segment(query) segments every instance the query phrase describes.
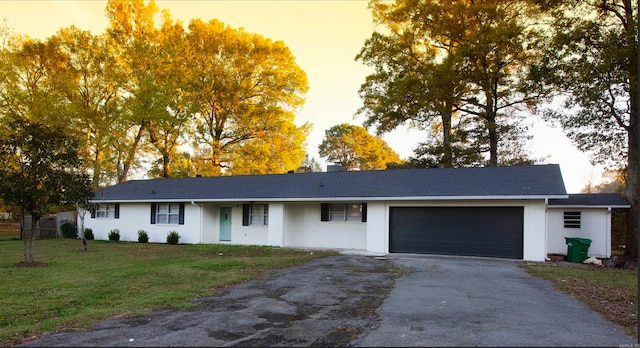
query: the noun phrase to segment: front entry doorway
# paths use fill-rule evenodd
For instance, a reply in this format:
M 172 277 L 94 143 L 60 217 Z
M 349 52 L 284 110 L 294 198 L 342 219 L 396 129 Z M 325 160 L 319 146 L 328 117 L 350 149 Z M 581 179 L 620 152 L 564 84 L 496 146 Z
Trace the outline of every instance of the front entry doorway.
M 219 237 L 220 241 L 231 241 L 231 219 L 232 207 L 220 207 L 220 233 Z

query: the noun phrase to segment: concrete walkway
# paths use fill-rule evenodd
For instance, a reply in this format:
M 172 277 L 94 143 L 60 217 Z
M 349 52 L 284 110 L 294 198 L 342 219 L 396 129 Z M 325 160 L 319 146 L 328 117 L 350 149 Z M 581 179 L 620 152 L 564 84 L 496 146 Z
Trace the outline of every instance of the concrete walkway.
M 358 346 L 546 346 L 594 347 L 599 346 L 631 346 L 636 343 L 634 339 L 624 334 L 621 328 L 603 319 L 601 315 L 589 309 L 577 300 L 554 289 L 551 282 L 529 276 L 524 269 L 518 267 L 518 261 L 497 259 L 404 255 L 394 254 L 389 257 L 396 266 L 412 268 L 412 272 L 398 279 L 394 287 L 379 309 L 379 326 L 364 337 L 351 343 Z

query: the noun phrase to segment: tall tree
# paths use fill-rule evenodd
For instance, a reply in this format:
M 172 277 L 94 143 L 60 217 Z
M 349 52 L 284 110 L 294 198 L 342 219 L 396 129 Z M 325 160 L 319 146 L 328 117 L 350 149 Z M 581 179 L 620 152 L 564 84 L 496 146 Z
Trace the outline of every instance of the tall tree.
M 189 74 L 197 73 L 187 71 L 185 39 L 185 32 L 181 22 L 173 23 L 167 11 L 163 12 L 164 21 L 157 37 L 158 51 L 153 63 L 145 75 L 155 75 L 154 80 L 144 79 L 146 83 L 152 83 L 155 88 L 153 92 L 154 103 L 158 106 L 146 122 L 150 142 L 161 155 L 162 163 L 162 177 L 169 178 L 172 172 L 171 166 L 177 150 L 182 143 L 189 130 L 188 126 L 193 114 L 189 106 L 188 99 L 185 95 L 184 88 L 188 81 Z
M 274 42 L 259 35 L 231 28 L 216 20 L 209 21 L 193 20 L 189 25 L 188 44 L 189 70 L 200 72 L 193 75 L 188 88 L 191 103 L 196 106 L 196 146 L 215 176 L 222 174 L 230 167 L 241 171 L 236 161 L 259 161 L 262 156 L 272 151 L 273 147 L 269 143 L 271 138 L 278 139 L 280 134 L 294 134 L 289 139 L 289 146 L 301 149 L 309 124 L 298 127 L 293 124 L 294 113 L 304 102 L 303 96 L 308 88 L 306 75 L 295 62 L 293 55 L 281 40 Z M 295 151 L 293 165 L 283 165 L 294 170 L 303 161 L 304 151 Z M 258 153 L 243 151 L 258 145 L 262 148 Z M 285 171 L 282 165 L 271 163 L 271 168 L 279 167 L 278 171 Z M 272 148 L 265 152 L 264 144 Z
M 15 37 L 9 43 L 9 48 L 3 51 L 3 59 L 1 63 L 2 78 L 0 82 L 0 114 L 4 122 L 25 119 L 52 125 L 67 126 L 64 109 L 64 100 L 60 91 L 60 82 L 65 80 L 59 67 L 64 62 L 65 58 L 58 49 L 55 43 L 33 40 L 27 37 Z
M 384 25 L 385 32 L 374 32 L 356 58 L 376 68 L 376 72 L 368 77 L 359 92 L 365 104 L 357 113 L 368 115 L 364 125 L 377 125 L 378 132 L 389 131 L 406 122 L 411 126 L 430 131 L 435 123 L 442 134 L 438 141 L 442 156 L 436 156 L 444 167 L 449 167 L 461 162 L 453 159 L 454 153 L 469 153 L 460 149 L 462 145 L 473 149 L 474 145 L 455 142 L 463 130 L 455 130 L 453 121 L 467 115 L 475 118 L 475 126 L 483 129 L 489 155 L 488 165 L 497 165 L 501 125 L 514 114 L 512 110 L 518 106 L 534 102 L 535 98 L 519 88 L 520 80 L 519 72 L 531 62 L 531 56 L 525 47 L 525 38 L 531 32 L 525 25 L 532 8 L 526 1 L 498 0 L 468 1 L 410 0 L 391 3 L 380 0 L 371 0 L 370 5 L 376 23 Z
M 90 199 L 92 192 L 89 177 L 80 172 L 81 162 L 78 152 L 79 146 L 78 141 L 68 136 L 65 128 L 46 126 L 36 122 L 23 119 L 11 121 L 8 129 L 4 130 L 0 139 L 0 197 L 5 204 L 19 207 L 23 217 L 27 213 L 32 216 L 28 248 L 27 239 L 23 232 L 25 251 L 25 263 L 31 265 L 34 261 L 35 230 L 43 214 L 47 213 L 52 206 L 67 204 L 74 206 L 84 204 Z
M 151 119 L 154 115 L 165 112 L 163 108 L 165 104 L 163 98 L 163 81 L 159 80 L 153 69 L 160 57 L 154 15 L 159 11 L 153 0 L 146 4 L 141 0 L 109 0 L 105 9 L 110 22 L 110 26 L 107 30 L 110 44 L 121 63 L 122 73 L 118 80 L 123 83 L 126 94 L 124 105 L 125 110 L 117 129 L 113 131 L 121 139 L 118 143 L 116 159 L 118 182 L 126 181 L 129 173 L 138 163 L 140 152 L 144 147 L 145 136 Z
M 55 42 L 65 56 L 64 67 L 66 71 L 64 83 L 60 84 L 61 92 L 66 100 L 66 120 L 72 126 L 74 133 L 81 134 L 82 144 L 80 153 L 86 166 L 85 171 L 92 175 L 92 182 L 95 188 L 113 183 L 117 180 L 114 156 L 115 148 L 115 143 L 122 140 L 113 135 L 122 119 L 122 87 L 118 82 L 117 76 L 121 68 L 117 62 L 117 58 L 109 45 L 105 35 L 95 36 L 88 31 L 83 31 L 73 27 L 60 29 L 54 36 L 48 38 L 48 42 Z
M 226 174 L 233 175 L 260 174 L 267 174 L 284 173 L 299 168 L 304 159 L 305 151 L 303 145 L 310 129 L 308 124 L 298 127 L 293 124 L 292 120 L 284 120 L 283 124 L 279 126 L 267 137 L 260 137 L 244 142 L 234 150 L 234 158 L 227 170 Z
M 378 137 L 371 135 L 364 127 L 346 124 L 338 124 L 325 131 L 325 137 L 319 147 L 319 153 L 321 157 L 344 166 L 348 170 L 363 170 L 386 169 L 389 163 L 397 163 L 401 161 L 397 153 L 393 151 L 385 141 Z
M 639 127 L 638 120 L 638 48 L 637 44 L 638 2 L 627 0 L 588 0 L 584 1 L 558 0 L 550 2 L 544 2 L 552 18 L 549 37 L 538 44 L 545 49 L 545 56 L 532 72 L 531 80 L 540 82 L 538 87 L 553 91 L 552 96 L 561 100 L 562 109 L 547 109 L 544 114 L 547 120 L 561 125 L 567 135 L 579 149 L 588 153 L 593 161 L 614 168 L 626 167 L 626 197 L 631 206 L 628 223 L 626 254 L 635 260 L 638 256 L 638 167 L 639 163 L 638 144 Z
M 367 115 L 366 126 L 376 125 L 378 134 L 390 131 L 405 123 L 413 127 L 437 131 L 432 137 L 441 145 L 437 148 L 441 153 L 439 160 L 444 167 L 454 167 L 453 123 L 459 113 L 458 109 L 466 86 L 460 75 L 460 61 L 454 54 L 459 44 L 456 39 L 458 34 L 448 32 L 455 29 L 462 30 L 452 17 L 442 15 L 445 10 L 437 2 L 427 1 L 399 1 L 393 4 L 374 0 L 369 3 L 375 22 L 384 25 L 387 33 L 374 32 L 355 59 L 376 68 L 376 72 L 368 77 L 359 92 L 365 104 L 357 113 Z

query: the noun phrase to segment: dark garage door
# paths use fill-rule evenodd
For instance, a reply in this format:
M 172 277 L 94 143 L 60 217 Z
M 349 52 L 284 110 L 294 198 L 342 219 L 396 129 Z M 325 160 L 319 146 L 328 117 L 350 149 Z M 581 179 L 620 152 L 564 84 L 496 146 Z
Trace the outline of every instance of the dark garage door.
M 390 207 L 390 253 L 411 253 L 476 256 L 523 259 L 523 207 Z

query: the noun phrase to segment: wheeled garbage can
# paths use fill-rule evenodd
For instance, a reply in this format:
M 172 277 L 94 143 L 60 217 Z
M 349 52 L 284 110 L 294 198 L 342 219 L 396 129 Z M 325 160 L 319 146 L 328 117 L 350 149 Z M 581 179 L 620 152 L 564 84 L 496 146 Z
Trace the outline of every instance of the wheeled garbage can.
M 567 261 L 572 262 L 580 263 L 588 258 L 588 250 L 592 241 L 590 239 L 582 238 L 575 238 L 565 237 L 565 240 L 568 247 L 567 254 Z

